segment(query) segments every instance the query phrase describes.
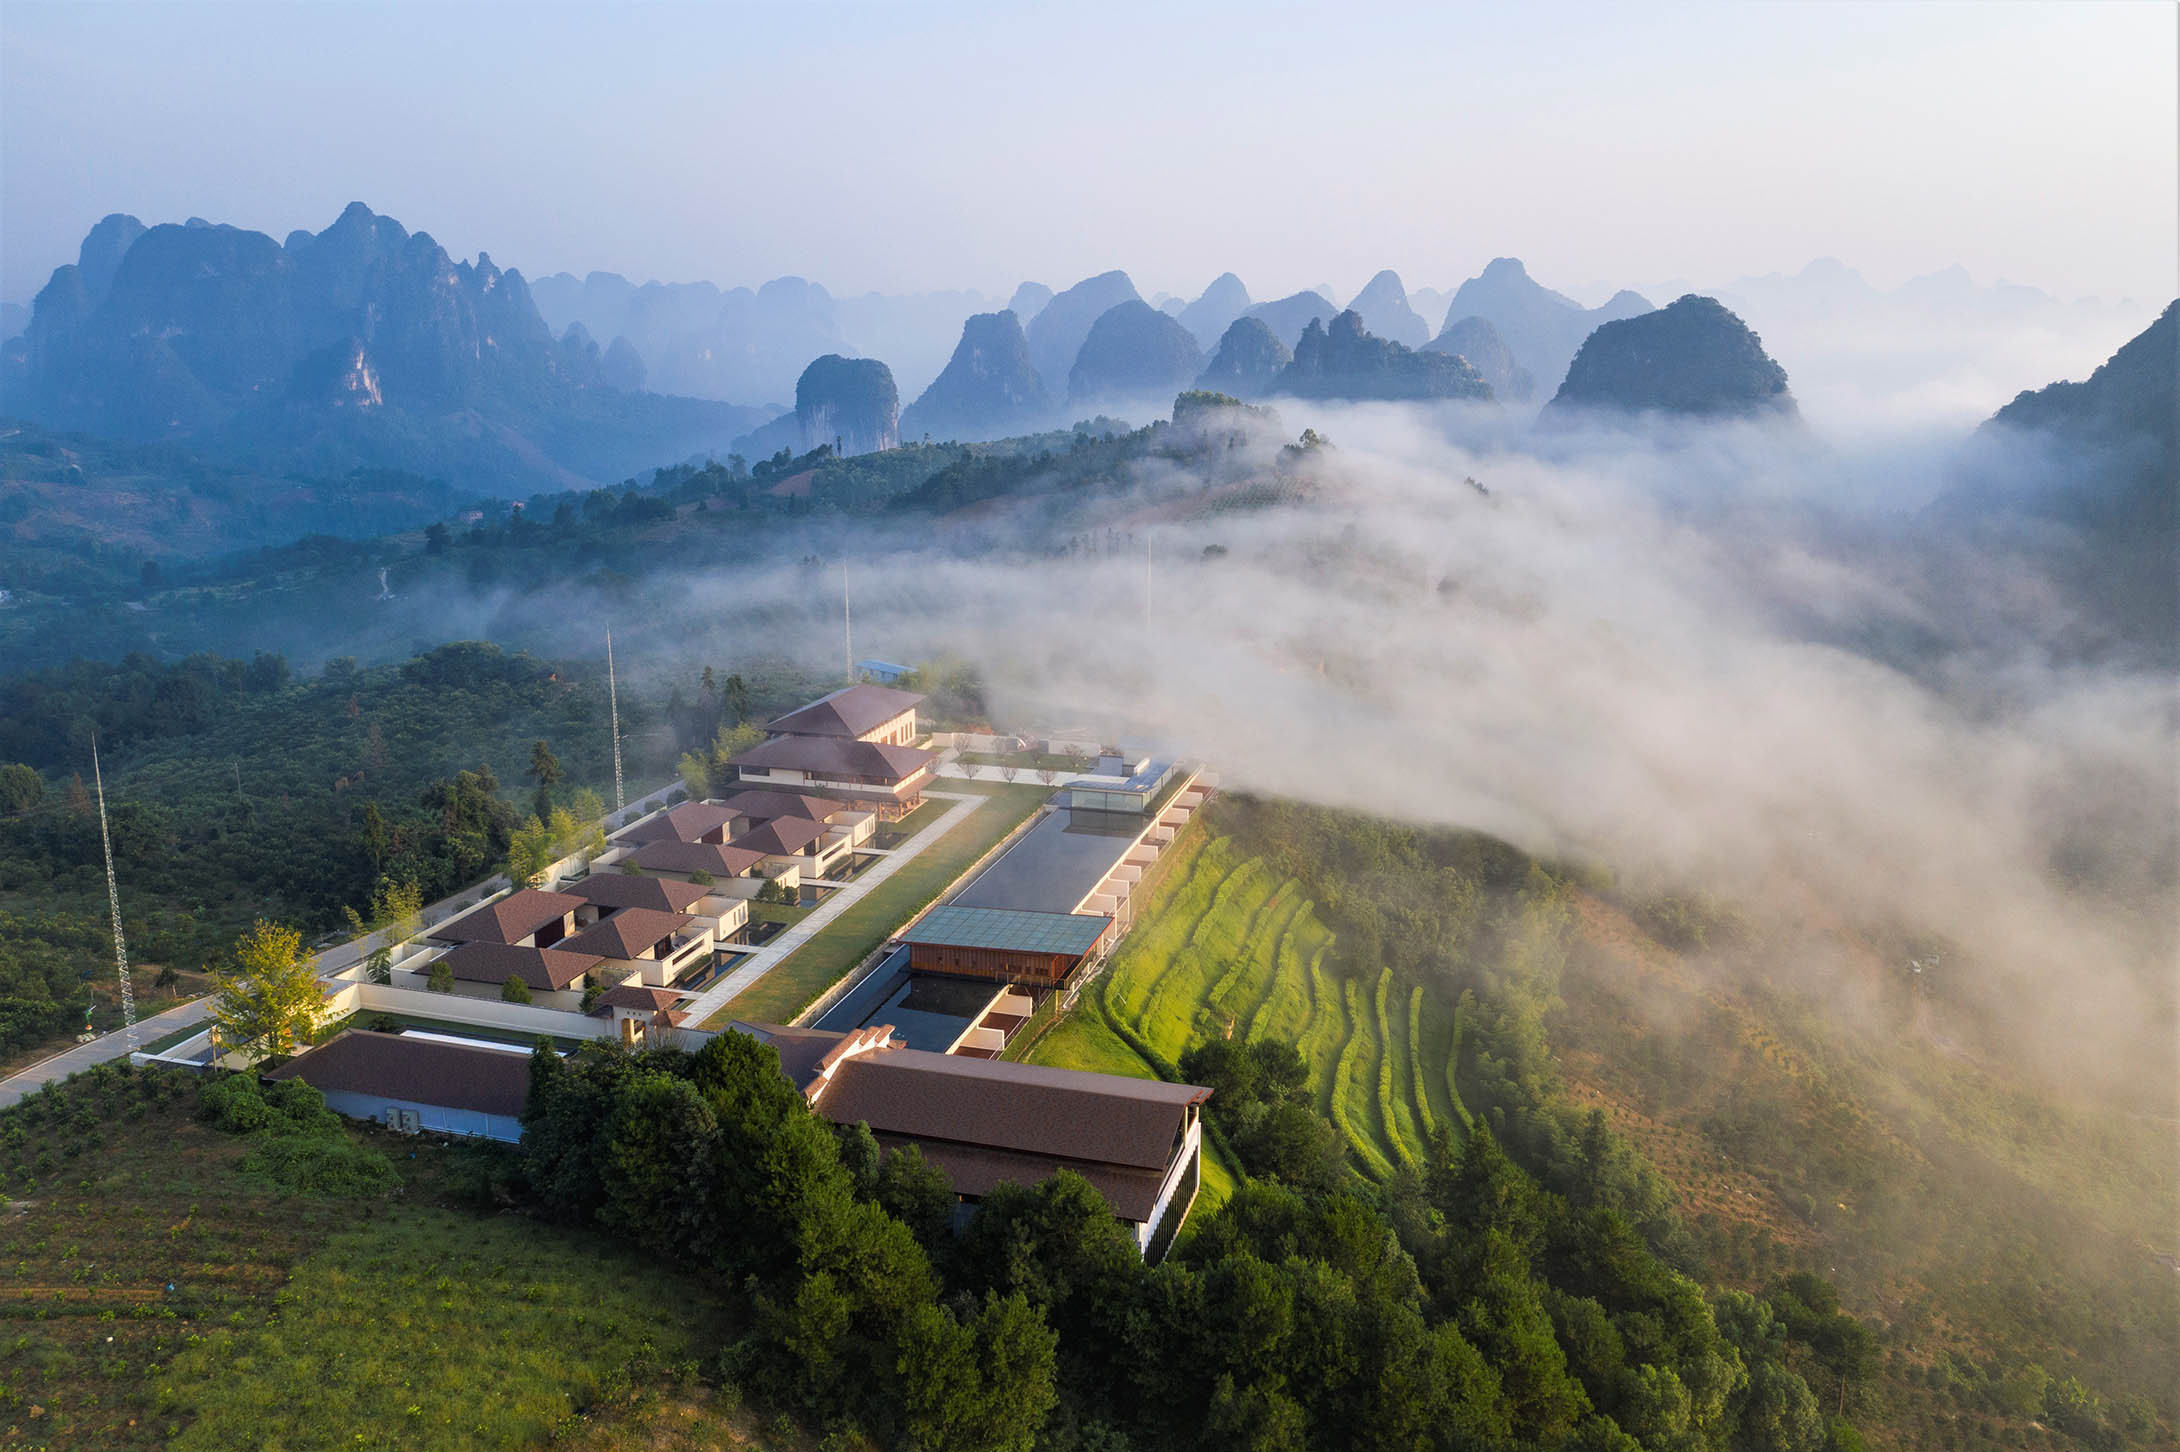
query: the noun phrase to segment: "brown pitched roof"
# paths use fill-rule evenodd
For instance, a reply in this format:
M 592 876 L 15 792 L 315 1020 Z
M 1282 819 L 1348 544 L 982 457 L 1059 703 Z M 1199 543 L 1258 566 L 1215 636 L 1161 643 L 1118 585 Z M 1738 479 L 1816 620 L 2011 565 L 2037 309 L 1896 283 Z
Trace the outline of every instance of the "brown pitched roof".
M 762 862 L 764 854 L 728 844 L 655 841 L 640 846 L 634 859 L 639 867 L 648 870 L 686 873 L 701 870 L 718 877 L 740 876 Z
M 566 894 L 524 889 L 429 931 L 428 936 L 441 941 L 458 942 L 478 941 L 505 944 L 513 943 L 573 911 L 583 900 Z
M 856 738 L 909 710 L 926 698 L 921 695 L 869 684 L 848 686 L 772 721 L 765 728 L 771 732 L 812 736 Z
M 674 1010 L 682 999 L 682 995 L 666 989 L 628 983 L 607 990 L 596 997 L 593 1016 L 614 1008 L 625 1008 L 654 1012 Z M 673 1017 L 678 1021 L 683 1016 L 677 1013 Z
M 616 960 L 631 960 L 692 921 L 690 915 L 638 907 L 619 910 L 566 941 L 563 946 L 572 951 L 591 952 Z
M 662 840 L 697 842 L 727 827 L 743 813 L 736 808 L 712 802 L 687 802 L 650 817 L 616 834 L 616 840 L 631 843 Z
M 1162 1172 L 1184 1127 L 1186 1107 L 1210 1097 L 1202 1087 L 896 1048 L 857 1056 L 840 1063 L 814 1106 L 834 1123 L 866 1122 L 875 1133 Z
M 736 839 L 734 846 L 772 856 L 789 856 L 801 853 L 804 848 L 822 838 L 828 829 L 823 823 L 795 817 L 782 817 L 766 823 Z
M 839 1032 L 798 1028 L 736 1019 L 729 1026 L 772 1045 L 779 1053 L 783 1074 L 800 1090 L 806 1090 L 818 1073 L 820 1062 L 847 1036 Z
M 481 941 L 464 943 L 437 961 L 444 961 L 455 978 L 465 981 L 503 984 L 511 976 L 518 976 L 533 990 L 564 991 L 601 961 L 600 953 L 579 949 L 570 938 L 547 950 Z
M 596 872 L 578 882 L 567 885 L 567 891 L 591 904 L 608 909 L 641 907 L 673 912 L 686 912 L 707 895 L 706 888 L 692 883 L 610 871 Z
M 503 1116 L 520 1116 L 528 1090 L 529 1058 L 523 1054 L 451 1044 L 406 1035 L 350 1030 L 265 1075 L 276 1081 L 300 1079 L 325 1092 L 350 1092 Z
M 774 737 L 732 758 L 732 765 L 766 768 L 779 767 L 830 777 L 864 777 L 898 783 L 934 761 L 934 753 L 916 748 L 878 744 L 843 738 L 783 735 Z
M 812 795 L 768 790 L 745 790 L 731 793 L 724 801 L 743 813 L 753 825 L 785 817 L 826 822 L 834 812 L 860 810 L 842 801 Z

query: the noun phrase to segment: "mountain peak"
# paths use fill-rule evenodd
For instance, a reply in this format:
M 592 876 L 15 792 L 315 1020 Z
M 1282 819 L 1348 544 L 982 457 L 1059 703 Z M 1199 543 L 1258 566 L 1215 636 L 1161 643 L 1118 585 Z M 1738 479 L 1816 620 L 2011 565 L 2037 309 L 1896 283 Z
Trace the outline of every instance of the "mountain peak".
M 1699 418 L 1798 417 L 1784 369 L 1764 351 L 1760 339 L 1738 316 L 1715 299 L 1688 293 L 1663 309 L 1601 324 L 1582 345 L 1546 412 L 1564 415 L 1583 409 L 1653 412 Z
M 1351 308 L 1335 315 L 1329 325 L 1312 318 L 1295 346 L 1293 359 L 1278 377 L 1277 392 L 1303 398 L 1369 400 L 1491 399 L 1491 388 L 1464 358 L 1443 352 L 1420 352 L 1368 331 L 1361 316 Z

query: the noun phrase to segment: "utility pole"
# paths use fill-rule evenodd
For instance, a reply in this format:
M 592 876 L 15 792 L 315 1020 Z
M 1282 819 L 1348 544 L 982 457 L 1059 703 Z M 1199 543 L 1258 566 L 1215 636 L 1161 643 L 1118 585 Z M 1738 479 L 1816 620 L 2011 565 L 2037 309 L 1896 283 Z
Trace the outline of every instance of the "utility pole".
M 842 562 L 843 588 L 844 654 L 845 676 L 847 684 L 853 685 L 856 680 L 852 642 L 852 602 L 850 596 L 849 569 L 847 559 L 844 555 Z
M 1144 612 L 1146 631 L 1150 627 L 1152 619 L 1152 542 L 1150 529 L 1146 525 L 1144 589 Z
M 609 675 L 609 711 L 616 798 L 616 812 L 625 807 L 625 790 L 623 780 L 621 739 L 618 727 L 617 700 L 617 687 L 614 668 L 611 633 L 609 628 L 606 635 Z
M 138 1050 L 139 1043 L 132 984 L 125 944 L 103 787 L 102 774 L 94 735 L 92 744 L 101 833 L 123 1013 L 128 1051 L 132 1054 Z

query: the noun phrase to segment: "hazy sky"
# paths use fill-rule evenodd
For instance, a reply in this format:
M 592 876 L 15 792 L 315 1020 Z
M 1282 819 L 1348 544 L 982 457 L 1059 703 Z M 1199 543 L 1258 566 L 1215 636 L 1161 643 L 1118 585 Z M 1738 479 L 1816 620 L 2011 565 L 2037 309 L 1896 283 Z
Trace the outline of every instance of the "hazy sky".
M 318 230 L 357 198 L 467 256 L 484 247 L 504 266 L 743 284 L 796 272 L 842 292 L 969 287 L 1003 295 L 1026 276 L 1060 286 L 1106 267 L 1126 267 L 1143 290 L 1192 294 L 1230 267 L 1262 298 L 1325 282 L 1344 295 L 1386 265 L 1413 286 L 1448 288 L 1503 253 L 1567 290 L 1685 278 L 1711 285 L 1836 254 L 1884 287 L 1951 263 L 2070 295 L 2169 297 L 2176 291 L 2176 19 L 2171 3 L 1283 6 L 1272 4 L 598 6 L 279 4 L 8 4 L 0 21 L 0 298 L 26 301 L 103 213 Z

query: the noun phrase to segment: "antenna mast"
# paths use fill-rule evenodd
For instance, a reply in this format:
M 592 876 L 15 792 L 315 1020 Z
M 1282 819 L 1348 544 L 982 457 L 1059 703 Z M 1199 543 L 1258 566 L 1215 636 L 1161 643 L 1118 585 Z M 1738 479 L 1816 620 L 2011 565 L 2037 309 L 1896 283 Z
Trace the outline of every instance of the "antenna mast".
M 618 725 L 617 702 L 617 687 L 614 670 L 611 633 L 609 628 L 606 635 L 609 675 L 609 706 L 616 799 L 616 812 L 625 807 L 625 790 L 623 780 L 621 741 Z
M 137 1052 L 139 1041 L 131 977 L 126 951 L 103 788 L 102 774 L 94 736 L 92 744 L 101 833 L 123 1013 L 128 1049 L 131 1054 Z
M 846 670 L 846 681 L 852 685 L 856 678 L 852 640 L 852 606 L 850 597 L 848 563 L 844 554 L 842 561 L 843 585 L 844 659 Z

